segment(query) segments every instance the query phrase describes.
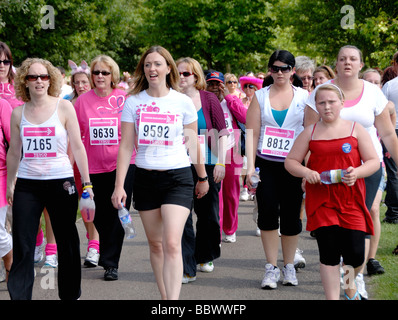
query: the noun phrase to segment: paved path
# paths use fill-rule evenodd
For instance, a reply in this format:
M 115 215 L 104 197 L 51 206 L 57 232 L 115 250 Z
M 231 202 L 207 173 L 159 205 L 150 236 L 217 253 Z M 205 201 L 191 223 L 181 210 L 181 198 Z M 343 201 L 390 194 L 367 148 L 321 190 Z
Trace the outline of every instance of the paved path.
M 239 227 L 237 233 L 237 243 L 222 243 L 221 257 L 214 262 L 215 268 L 212 273 L 204 273 L 198 272 L 196 281 L 182 286 L 180 298 L 186 300 L 324 300 L 323 288 L 320 281 L 318 255 L 316 240 L 311 237 L 307 231 L 303 231 L 300 236 L 299 245 L 307 262 L 306 267 L 297 273 L 299 283 L 297 287 L 284 286 L 280 283 L 276 290 L 261 290 L 260 285 L 264 272 L 265 260 L 260 238 L 255 235 L 255 225 L 252 218 L 253 201 L 241 202 L 239 212 Z M 133 217 L 138 233 L 135 239 L 125 240 L 119 267 L 119 281 L 107 282 L 103 280 L 103 268 L 82 268 L 82 291 L 81 300 L 156 300 L 160 298 L 150 264 L 147 243 L 139 215 L 134 211 Z M 43 262 L 35 266 L 36 274 L 33 295 L 33 300 L 58 300 L 57 284 L 50 281 L 50 273 L 42 268 Z M 87 246 L 86 232 L 81 219 L 77 224 L 81 240 L 82 266 Z M 4 281 L 0 286 L 0 300 L 10 300 Z M 280 252 L 278 266 L 283 267 L 282 257 Z

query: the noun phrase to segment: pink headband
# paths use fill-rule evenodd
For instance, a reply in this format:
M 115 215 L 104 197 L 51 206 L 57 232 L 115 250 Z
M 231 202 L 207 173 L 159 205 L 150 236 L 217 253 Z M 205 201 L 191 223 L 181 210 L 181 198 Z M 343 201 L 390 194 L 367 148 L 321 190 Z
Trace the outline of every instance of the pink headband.
M 88 75 L 90 75 L 90 70 L 86 61 L 82 61 L 80 66 L 77 66 L 76 63 L 71 60 L 68 60 L 68 63 L 72 70 L 72 75 L 76 74 L 77 73 L 84 73 Z

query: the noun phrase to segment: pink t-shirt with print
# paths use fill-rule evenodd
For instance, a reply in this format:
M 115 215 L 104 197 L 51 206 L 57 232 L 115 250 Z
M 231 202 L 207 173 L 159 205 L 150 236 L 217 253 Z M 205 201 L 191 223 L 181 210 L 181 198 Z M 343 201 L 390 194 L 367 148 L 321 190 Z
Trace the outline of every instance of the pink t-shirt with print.
M 112 93 L 106 97 L 100 97 L 95 93 L 94 88 L 88 92 L 80 96 L 75 103 L 75 107 L 80 127 L 81 135 L 83 143 L 86 149 L 88 160 L 90 174 L 110 172 L 116 169 L 117 157 L 121 136 L 121 116 L 126 98 L 126 91 L 118 89 L 113 89 Z M 134 152 L 131 163 L 134 163 L 135 154 Z

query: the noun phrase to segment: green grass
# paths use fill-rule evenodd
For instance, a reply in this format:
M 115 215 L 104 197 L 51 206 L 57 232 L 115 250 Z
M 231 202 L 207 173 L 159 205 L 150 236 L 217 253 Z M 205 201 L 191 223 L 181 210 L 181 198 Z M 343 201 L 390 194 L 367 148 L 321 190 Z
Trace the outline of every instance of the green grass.
M 377 250 L 376 259 L 378 260 L 385 270 L 385 274 L 372 276 L 367 280 L 367 289 L 369 292 L 372 299 L 379 300 L 398 300 L 398 255 L 393 255 L 392 252 L 398 244 L 398 224 L 390 224 L 383 222 L 381 224 L 381 234 L 378 251 Z M 380 219 L 383 221 L 387 207 L 382 203 L 380 210 Z

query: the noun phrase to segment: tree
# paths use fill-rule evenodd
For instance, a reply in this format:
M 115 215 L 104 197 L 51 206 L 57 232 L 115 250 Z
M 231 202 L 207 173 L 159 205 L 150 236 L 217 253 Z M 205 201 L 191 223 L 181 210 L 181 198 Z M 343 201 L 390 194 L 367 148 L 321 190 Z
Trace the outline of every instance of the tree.
M 207 0 L 148 0 L 145 5 L 147 9 L 146 23 L 140 31 L 147 38 L 149 43 L 162 45 L 169 50 L 176 59 L 185 56 L 193 57 L 202 63 L 205 68 L 223 71 L 241 72 L 242 63 L 248 55 L 269 52 L 269 41 L 273 36 L 272 32 L 273 22 L 269 15 L 272 1 L 260 0 L 256 1 L 244 0 L 221 0 L 217 1 Z M 252 63 L 258 63 L 254 59 Z

